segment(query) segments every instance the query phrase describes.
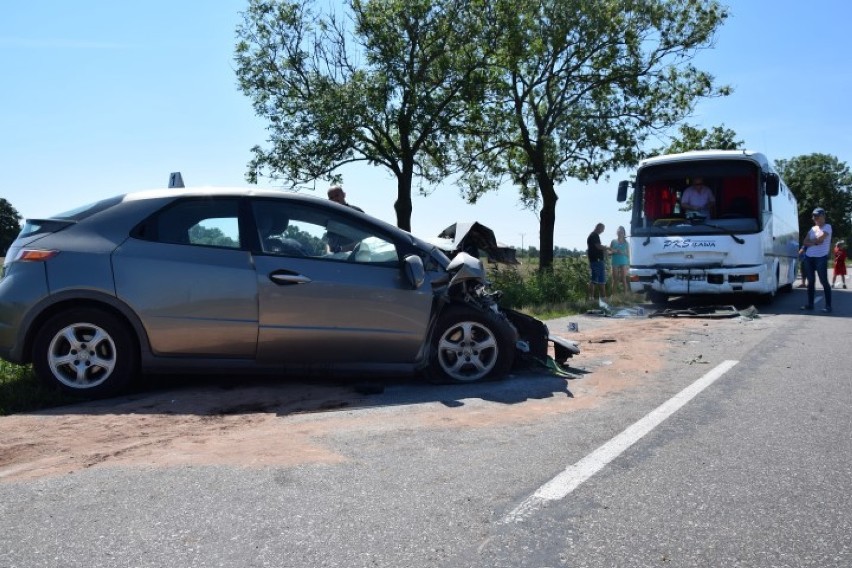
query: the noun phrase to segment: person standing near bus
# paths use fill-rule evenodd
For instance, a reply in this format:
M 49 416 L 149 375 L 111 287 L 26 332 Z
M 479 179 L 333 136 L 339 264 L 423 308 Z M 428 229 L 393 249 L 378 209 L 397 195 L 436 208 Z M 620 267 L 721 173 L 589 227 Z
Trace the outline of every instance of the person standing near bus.
M 842 288 L 846 289 L 846 265 L 847 255 L 845 242 L 841 240 L 837 242 L 834 248 L 834 262 L 832 283 L 832 287 L 834 287 L 838 276 L 841 278 Z
M 613 295 L 617 290 L 620 285 L 625 293 L 630 290 L 628 280 L 629 258 L 629 244 L 626 238 L 626 232 L 624 226 L 619 226 L 617 230 L 617 238 L 610 243 L 610 248 L 613 252 L 611 257 L 612 271 L 612 289 Z
M 829 251 L 831 242 L 832 228 L 826 221 L 826 212 L 824 208 L 818 207 L 811 213 L 815 224 L 808 232 L 802 244 L 808 248 L 805 252 L 805 268 L 808 281 L 807 293 L 809 302 L 800 309 L 809 310 L 814 310 L 815 284 L 815 277 L 818 277 L 824 291 L 825 306 L 821 310 L 829 314 L 832 310 L 831 291 L 827 272 Z
M 602 223 L 598 223 L 587 239 L 587 254 L 590 267 L 590 282 L 589 291 L 590 299 L 595 300 L 595 290 L 598 290 L 598 299 L 605 302 L 606 290 L 606 273 L 605 254 L 611 250 L 601 243 L 600 235 L 604 232 L 606 226 Z

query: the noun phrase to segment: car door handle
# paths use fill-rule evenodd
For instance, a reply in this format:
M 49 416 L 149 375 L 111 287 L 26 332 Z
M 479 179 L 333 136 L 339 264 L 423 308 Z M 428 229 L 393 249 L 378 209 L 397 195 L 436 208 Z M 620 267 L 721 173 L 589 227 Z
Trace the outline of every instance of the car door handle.
M 286 285 L 301 284 L 310 283 L 311 279 L 303 275 L 293 272 L 285 270 L 280 270 L 270 274 L 269 276 L 270 280 L 277 284 Z

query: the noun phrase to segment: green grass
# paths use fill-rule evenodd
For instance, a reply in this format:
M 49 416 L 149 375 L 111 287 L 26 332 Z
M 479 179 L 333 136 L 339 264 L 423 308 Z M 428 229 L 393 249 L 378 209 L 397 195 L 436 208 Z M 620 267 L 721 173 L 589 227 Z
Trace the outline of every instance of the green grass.
M 524 307 L 521 311 L 543 320 L 552 319 L 574 314 L 582 314 L 591 310 L 595 310 L 600 308 L 598 300 L 584 299 L 580 301 L 556 303 Z M 610 307 L 615 308 L 632 307 L 646 302 L 644 294 L 630 293 L 619 293 L 607 297 L 606 302 Z
M 598 307 L 598 301 L 589 299 L 589 266 L 586 257 L 554 259 L 552 270 L 543 273 L 538 271 L 537 263 L 525 264 L 517 266 L 491 266 L 488 276 L 493 288 L 502 292 L 501 305 L 520 310 L 540 318 L 545 319 L 584 312 Z M 643 302 L 643 294 L 623 293 L 612 295 L 611 283 L 607 284 L 607 303 L 613 306 L 632 305 Z
M 16 365 L 0 360 L 0 416 L 54 407 L 79 401 L 80 399 L 63 394 L 56 390 L 47 387 L 40 382 L 29 365 L 25 366 Z

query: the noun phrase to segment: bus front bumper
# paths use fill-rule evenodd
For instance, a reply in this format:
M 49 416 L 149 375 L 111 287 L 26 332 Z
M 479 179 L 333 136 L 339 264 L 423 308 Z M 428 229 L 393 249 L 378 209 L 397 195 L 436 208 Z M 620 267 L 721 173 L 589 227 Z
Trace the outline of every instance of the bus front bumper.
M 767 293 L 771 291 L 768 270 L 762 265 L 737 268 L 637 268 L 631 268 L 629 272 L 630 285 L 633 292 L 655 292 L 671 295 L 703 294 L 752 293 Z

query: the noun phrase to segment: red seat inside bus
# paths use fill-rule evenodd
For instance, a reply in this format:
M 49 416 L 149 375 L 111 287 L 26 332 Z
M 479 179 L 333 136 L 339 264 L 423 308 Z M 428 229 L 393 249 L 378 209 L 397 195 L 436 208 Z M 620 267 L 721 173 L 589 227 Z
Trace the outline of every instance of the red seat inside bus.
M 644 190 L 644 209 L 645 217 L 651 221 L 662 218 L 671 217 L 674 215 L 675 204 L 677 203 L 677 196 L 675 191 L 671 189 L 668 184 L 658 183 L 647 185 Z
M 757 202 L 757 186 L 755 176 L 749 176 L 728 177 L 709 184 L 716 192 L 717 202 L 716 217 L 754 217 L 758 211 Z M 665 182 L 655 182 L 644 187 L 644 216 L 651 222 L 664 218 L 679 217 L 682 215 L 675 213 L 677 201 L 677 194 L 670 184 Z
M 754 217 L 757 210 L 757 186 L 755 176 L 742 176 L 738 177 L 723 178 L 718 213 L 720 217 Z

